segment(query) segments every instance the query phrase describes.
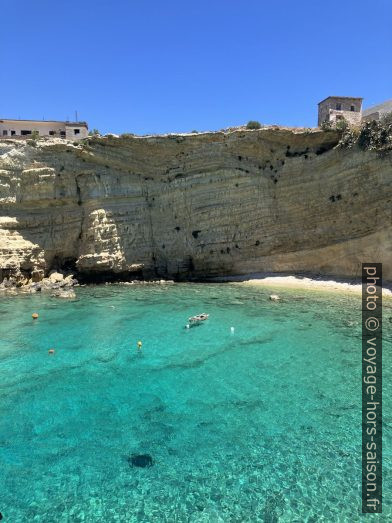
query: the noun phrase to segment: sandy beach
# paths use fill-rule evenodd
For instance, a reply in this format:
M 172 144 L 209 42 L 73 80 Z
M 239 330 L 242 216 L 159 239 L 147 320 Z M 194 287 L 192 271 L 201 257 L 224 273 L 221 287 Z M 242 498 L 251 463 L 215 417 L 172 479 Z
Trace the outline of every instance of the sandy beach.
M 255 276 L 251 276 L 234 278 L 230 281 L 241 283 L 241 285 L 248 285 L 266 287 L 277 292 L 281 289 L 289 289 L 308 290 L 329 292 L 350 293 L 361 295 L 362 287 L 361 283 L 354 283 L 324 279 L 314 279 L 309 277 L 287 276 Z M 383 291 L 383 297 L 388 298 L 392 298 L 392 291 L 384 286 Z

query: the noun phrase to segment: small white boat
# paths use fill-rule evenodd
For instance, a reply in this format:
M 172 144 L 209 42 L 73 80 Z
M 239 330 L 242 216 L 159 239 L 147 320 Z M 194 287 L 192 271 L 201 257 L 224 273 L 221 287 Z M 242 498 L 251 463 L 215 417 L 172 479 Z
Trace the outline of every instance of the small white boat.
M 205 313 L 202 313 L 191 317 L 188 319 L 189 323 L 190 326 L 199 324 L 209 318 L 209 315 Z

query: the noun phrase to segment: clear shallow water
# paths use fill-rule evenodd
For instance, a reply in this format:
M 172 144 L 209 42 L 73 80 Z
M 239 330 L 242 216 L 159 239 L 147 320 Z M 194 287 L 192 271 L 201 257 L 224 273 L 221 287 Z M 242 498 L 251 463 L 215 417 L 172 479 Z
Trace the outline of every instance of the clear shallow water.
M 5 521 L 70 522 L 86 521 L 167 522 L 273 522 L 360 521 L 361 411 L 361 339 L 359 298 L 281 290 L 282 303 L 268 301 L 270 291 L 236 285 L 114 286 L 79 288 L 77 302 L 35 295 L 0 300 L 0 460 L 0 508 Z M 365 518 L 391 521 L 391 367 L 392 335 L 388 318 L 392 316 L 390 305 L 384 304 L 384 514 Z M 149 453 L 156 463 L 150 468 L 130 468 L 126 458 L 133 453 Z M 184 326 L 188 316 L 203 311 L 211 313 L 207 324 L 187 330 Z M 142 355 L 136 353 L 136 341 L 143 340 Z M 41 315 L 36 322 L 30 318 L 35 310 Z M 48 356 L 48 348 L 56 348 L 55 356 Z

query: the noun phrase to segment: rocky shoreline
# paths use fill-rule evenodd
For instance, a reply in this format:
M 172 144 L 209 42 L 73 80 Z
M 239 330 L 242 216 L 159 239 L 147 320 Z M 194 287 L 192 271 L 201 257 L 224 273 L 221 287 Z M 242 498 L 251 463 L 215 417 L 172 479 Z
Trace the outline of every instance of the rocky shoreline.
M 22 293 L 27 294 L 32 294 L 40 292 L 47 293 L 51 293 L 52 296 L 62 298 L 67 298 L 71 299 L 77 297 L 72 287 L 79 285 L 78 281 L 73 274 L 66 275 L 52 270 L 48 277 L 44 277 L 43 274 L 38 274 L 32 273 L 32 278 L 27 278 L 20 272 L 3 280 L 0 284 L 0 296 L 4 295 L 8 296 L 17 295 Z
M 171 279 L 151 279 L 147 280 L 139 279 L 127 281 L 93 281 L 85 282 L 81 279 L 77 279 L 73 273 L 63 273 L 56 271 L 51 271 L 47 277 L 33 273 L 30 278 L 18 273 L 4 278 L 0 285 L 0 296 L 14 296 L 22 294 L 49 293 L 53 297 L 69 299 L 77 298 L 73 287 L 85 287 L 86 285 L 123 286 L 165 285 L 177 283 Z M 226 283 L 255 286 L 276 291 L 285 289 L 308 290 L 319 292 L 329 292 L 343 294 L 355 294 L 360 295 L 362 291 L 362 285 L 358 279 L 348 279 L 320 278 L 320 276 L 311 275 L 305 276 L 301 275 L 253 274 L 194 280 L 186 280 L 190 283 Z M 384 281 L 383 294 L 385 298 L 392 298 L 392 283 Z M 275 302 L 279 299 L 278 295 L 272 294 L 269 298 Z
M 71 299 L 77 298 L 73 287 L 84 287 L 87 283 L 80 283 L 74 274 L 64 274 L 53 270 L 46 278 L 42 275 L 40 279 L 37 279 L 37 274 L 29 278 L 20 273 L 4 278 L 0 285 L 0 296 L 16 296 L 22 294 L 30 294 L 41 293 L 46 294 L 50 293 L 52 297 Z M 174 280 L 156 279 L 151 280 L 139 280 L 106 282 L 100 282 L 99 285 L 119 285 L 123 286 L 144 285 L 156 285 L 173 284 Z

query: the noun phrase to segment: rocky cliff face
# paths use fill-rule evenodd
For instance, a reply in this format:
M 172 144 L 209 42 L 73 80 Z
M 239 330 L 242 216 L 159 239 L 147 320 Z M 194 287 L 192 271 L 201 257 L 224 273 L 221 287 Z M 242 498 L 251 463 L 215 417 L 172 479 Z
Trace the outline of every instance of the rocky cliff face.
M 337 147 L 338 137 L 335 131 L 266 128 L 259 130 L 148 137 L 92 138 L 84 145 L 57 140 L 33 142 L 4 140 L 0 142 L 0 266 L 3 276 L 18 270 L 27 273 L 68 267 L 91 279 L 146 277 L 197 278 L 270 271 L 307 272 L 347 276 L 359 275 L 361 261 L 383 261 L 385 279 L 392 280 L 392 229 L 391 225 L 392 177 L 392 155 Z

